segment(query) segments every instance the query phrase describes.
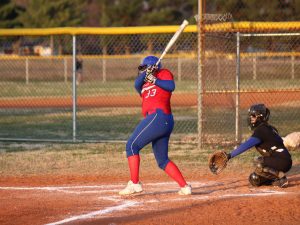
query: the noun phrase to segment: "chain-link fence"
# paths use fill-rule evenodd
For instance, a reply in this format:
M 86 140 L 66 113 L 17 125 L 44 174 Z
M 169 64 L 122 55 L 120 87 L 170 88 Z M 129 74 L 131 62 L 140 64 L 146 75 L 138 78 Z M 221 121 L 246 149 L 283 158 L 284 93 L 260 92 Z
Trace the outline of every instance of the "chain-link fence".
M 206 53 L 210 53 L 212 57 L 206 57 L 204 66 L 203 81 L 203 142 L 215 143 L 216 144 L 238 142 L 249 136 L 250 132 L 247 127 L 247 110 L 252 104 L 263 103 L 271 109 L 271 117 L 270 122 L 280 130 L 280 134 L 284 136 L 289 133 L 300 129 L 299 121 L 300 111 L 300 69 L 299 52 L 296 52 L 300 45 L 300 34 L 296 33 L 219 33 L 217 34 L 206 34 Z
M 124 33 L 124 28 L 108 30 L 108 34 L 96 34 L 90 35 L 82 33 L 77 35 L 41 35 L 45 30 L 36 30 L 37 34 L 33 36 L 14 36 L 10 37 L 3 35 L 1 39 L 2 52 L 0 64 L 1 72 L 0 83 L 1 87 L 0 94 L 1 120 L 0 137 L 4 140 L 19 139 L 23 140 L 90 141 L 115 141 L 126 140 L 142 117 L 141 110 L 141 100 L 134 88 L 134 80 L 137 75 L 137 68 L 143 58 L 148 55 L 160 55 L 178 27 L 173 25 L 168 27 L 144 28 L 135 33 L 131 30 Z M 190 135 L 195 136 L 197 131 L 196 96 L 197 84 L 195 83 L 197 74 L 196 46 L 197 40 L 197 32 L 184 32 L 162 62 L 163 66 L 173 72 L 176 85 L 176 90 L 172 97 L 173 111 L 176 125 L 174 131 L 173 140 L 181 140 Z M 73 78 L 73 71 L 76 71 L 76 79 Z
M 201 86 L 199 93 L 200 97 L 199 114 L 199 142 L 206 143 L 211 143 L 215 146 L 220 146 L 236 144 L 249 137 L 250 133 L 246 123 L 247 110 L 252 104 L 263 103 L 271 110 L 270 122 L 279 129 L 280 134 L 284 136 L 291 132 L 300 130 L 300 80 L 299 74 L 300 70 L 299 51 L 300 43 L 299 22 L 289 21 L 299 17 L 293 8 L 295 4 L 291 1 L 271 1 L 266 2 L 256 1 L 229 1 L 220 3 L 220 7 L 216 7 L 214 2 L 203 1 L 199 1 L 200 7 L 199 14 L 195 17 L 198 22 L 200 34 L 200 63 L 202 67 L 199 74 L 199 82 Z M 261 22 L 263 21 L 282 21 L 280 22 Z
M 178 27 L 168 27 L 140 28 L 136 31 L 122 28 L 105 33 L 102 31 L 97 34 L 78 28 L 68 32 L 75 35 L 55 35 L 55 33 L 39 35 L 13 35 L 1 32 L 1 46 L 0 109 L 1 117 L 0 136 L 2 140 L 13 140 L 100 141 L 125 141 L 141 118 L 141 100 L 134 88 L 134 80 L 137 74 L 137 66 L 144 57 L 151 54 L 159 56 Z M 175 120 L 175 127 L 171 141 L 200 142 L 216 145 L 236 144 L 249 135 L 246 122 L 247 108 L 253 103 L 265 103 L 271 110 L 271 122 L 277 127 L 282 135 L 299 130 L 300 82 L 300 71 L 299 33 L 299 23 L 248 23 L 206 23 L 203 39 L 203 62 L 202 73 L 199 80 L 197 47 L 198 39 L 196 26 L 189 26 L 176 43 L 163 61 L 163 66 L 170 69 L 175 77 L 176 89 L 172 97 L 172 103 Z M 76 79 L 73 75 L 76 70 Z

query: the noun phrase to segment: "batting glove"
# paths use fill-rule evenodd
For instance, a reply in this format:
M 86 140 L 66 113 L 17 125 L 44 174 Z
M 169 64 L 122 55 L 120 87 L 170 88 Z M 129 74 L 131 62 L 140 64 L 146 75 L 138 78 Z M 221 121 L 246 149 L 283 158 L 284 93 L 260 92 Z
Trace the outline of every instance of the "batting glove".
M 146 70 L 146 74 L 153 74 L 157 71 L 158 67 L 155 65 L 150 65 L 152 66 L 148 66 Z
M 155 83 L 157 79 L 153 74 L 146 74 L 145 78 L 145 82 L 149 82 L 150 83 L 155 84 Z
M 145 82 L 149 82 L 153 84 L 155 84 L 155 82 L 157 79 L 154 75 L 154 74 L 157 70 L 157 66 L 156 65 L 152 65 L 152 66 L 147 67 L 146 71 Z

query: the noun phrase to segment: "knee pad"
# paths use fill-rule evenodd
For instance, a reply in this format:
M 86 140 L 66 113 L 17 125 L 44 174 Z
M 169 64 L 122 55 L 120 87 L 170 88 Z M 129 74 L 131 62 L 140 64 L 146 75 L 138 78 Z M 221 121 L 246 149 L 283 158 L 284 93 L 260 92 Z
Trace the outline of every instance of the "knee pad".
M 129 139 L 126 144 L 126 153 L 127 157 L 134 155 L 140 154 L 139 153 L 140 149 L 141 149 L 139 145 L 138 147 L 138 144 L 131 139 Z
M 260 176 L 255 173 L 251 173 L 253 174 L 250 174 L 249 179 L 249 183 L 253 186 L 257 187 L 262 185 L 262 181 Z
M 253 160 L 253 163 L 254 167 L 259 167 L 259 168 L 263 167 L 264 159 L 262 156 L 257 156 L 259 157 L 255 157 Z

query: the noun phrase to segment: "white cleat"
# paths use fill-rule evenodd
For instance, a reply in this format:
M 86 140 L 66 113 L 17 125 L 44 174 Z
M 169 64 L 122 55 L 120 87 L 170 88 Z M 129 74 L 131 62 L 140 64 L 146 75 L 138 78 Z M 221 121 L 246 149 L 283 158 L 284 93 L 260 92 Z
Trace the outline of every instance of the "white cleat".
M 191 185 L 188 185 L 188 184 L 184 187 L 180 188 L 179 192 L 177 193 L 180 195 L 191 195 L 192 193 L 192 189 Z
M 125 188 L 119 192 L 119 195 L 129 195 L 137 193 L 144 191 L 143 190 L 142 186 L 140 182 L 136 184 L 135 184 L 130 180 Z

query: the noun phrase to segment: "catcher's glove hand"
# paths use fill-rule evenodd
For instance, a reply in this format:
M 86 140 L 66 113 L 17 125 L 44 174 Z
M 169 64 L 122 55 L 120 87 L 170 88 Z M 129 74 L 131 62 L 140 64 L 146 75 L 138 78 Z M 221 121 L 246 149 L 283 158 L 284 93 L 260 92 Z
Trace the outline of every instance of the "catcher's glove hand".
M 223 151 L 217 151 L 210 156 L 209 161 L 209 167 L 210 171 L 214 174 L 219 174 L 227 165 L 227 163 L 231 156 L 225 152 Z

